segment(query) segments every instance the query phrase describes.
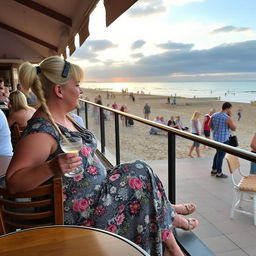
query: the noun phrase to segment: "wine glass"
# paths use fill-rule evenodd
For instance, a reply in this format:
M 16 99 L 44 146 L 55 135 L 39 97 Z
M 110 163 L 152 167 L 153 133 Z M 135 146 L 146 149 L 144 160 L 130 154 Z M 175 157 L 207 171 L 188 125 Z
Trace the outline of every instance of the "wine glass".
M 83 142 L 81 137 L 70 137 L 68 138 L 64 138 L 60 140 L 60 146 L 64 153 L 78 153 L 83 145 Z M 75 177 L 79 175 L 84 172 L 83 166 L 82 164 L 80 165 L 72 170 L 73 171 L 64 174 L 65 176 L 70 177 Z

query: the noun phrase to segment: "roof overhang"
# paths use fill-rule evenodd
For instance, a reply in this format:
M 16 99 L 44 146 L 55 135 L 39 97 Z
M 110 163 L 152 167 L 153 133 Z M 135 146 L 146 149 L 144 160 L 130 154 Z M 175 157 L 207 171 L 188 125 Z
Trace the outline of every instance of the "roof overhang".
M 90 15 L 100 0 L 39 0 L 35 1 L 29 0 L 9 0 L 7 1 L 1 1 L 0 32 L 1 37 L 0 44 L 0 61 L 5 60 L 21 60 L 21 62 L 25 60 L 36 63 L 41 61 L 44 58 L 53 55 L 62 55 L 66 58 L 66 48 L 68 45 L 70 52 L 70 56 L 75 50 L 75 44 L 74 42 L 76 34 L 79 34 L 80 42 L 81 46 L 90 34 L 88 28 Z M 138 0 L 104 0 L 106 12 L 106 25 L 109 25 Z

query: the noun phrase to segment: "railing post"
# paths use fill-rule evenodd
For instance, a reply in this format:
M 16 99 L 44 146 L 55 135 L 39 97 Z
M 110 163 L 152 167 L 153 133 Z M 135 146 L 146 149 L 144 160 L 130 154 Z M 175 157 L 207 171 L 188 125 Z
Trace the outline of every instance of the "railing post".
M 119 126 L 119 114 L 115 113 L 114 112 L 115 116 L 115 135 L 116 151 L 116 165 L 119 165 L 120 163 L 120 141 Z
M 104 153 L 105 153 L 105 127 L 104 112 L 103 113 L 104 109 L 100 108 L 100 124 L 101 140 L 101 152 Z
M 176 203 L 176 155 L 175 134 L 171 133 L 173 132 L 168 132 L 168 197 L 171 203 L 174 204 Z
M 86 102 L 84 102 L 85 114 L 85 125 L 87 130 L 88 128 L 89 125 L 88 124 L 88 106 Z

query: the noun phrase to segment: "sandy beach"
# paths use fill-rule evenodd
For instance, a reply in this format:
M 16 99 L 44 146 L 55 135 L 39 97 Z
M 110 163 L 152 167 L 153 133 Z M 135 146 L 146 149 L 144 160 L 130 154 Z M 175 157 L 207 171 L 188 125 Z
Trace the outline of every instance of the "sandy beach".
M 167 97 L 142 94 L 134 94 L 135 98 L 134 103 L 128 94 L 115 93 L 115 98 L 107 98 L 107 92 L 101 90 L 87 89 L 83 89 L 84 92 L 83 97 L 93 101 L 97 95 L 101 95 L 103 105 L 117 103 L 119 110 L 122 105 L 127 105 L 129 114 L 130 113 L 144 118 L 143 109 L 145 102 L 149 104 L 151 108 L 150 120 L 154 120 L 156 116 L 163 116 L 166 122 L 170 117 L 180 115 L 182 121 L 184 125 L 190 127 L 190 120 L 194 111 L 198 111 L 202 114 L 200 120 L 203 124 L 204 115 L 213 107 L 220 112 L 223 101 L 219 101 L 214 98 L 185 98 L 177 97 L 177 105 L 167 104 Z M 136 159 L 153 160 L 167 159 L 167 136 L 161 135 L 150 135 L 149 132 L 150 127 L 136 121 L 133 126 L 128 127 L 122 126 L 120 121 L 121 157 L 121 161 L 127 161 Z M 256 120 L 255 116 L 256 106 L 251 104 L 232 102 L 233 108 L 232 107 L 233 119 L 238 127 L 236 133 L 239 143 L 239 148 L 250 150 L 250 140 L 255 132 Z M 187 158 L 189 149 L 193 142 L 177 136 L 176 139 L 176 158 Z M 106 129 L 106 146 L 110 152 L 114 154 L 115 143 L 114 136 L 114 120 L 105 121 Z M 89 129 L 99 137 L 99 126 L 95 121 L 91 115 L 92 109 L 90 110 Z M 201 157 L 214 155 L 215 149 L 206 149 L 201 144 Z M 242 108 L 242 118 L 237 122 L 237 109 Z M 196 158 L 195 151 L 193 156 Z

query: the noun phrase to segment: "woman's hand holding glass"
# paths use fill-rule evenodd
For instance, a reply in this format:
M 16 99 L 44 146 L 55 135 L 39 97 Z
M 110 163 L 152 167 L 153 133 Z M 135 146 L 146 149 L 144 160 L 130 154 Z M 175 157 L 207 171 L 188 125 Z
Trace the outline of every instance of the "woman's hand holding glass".
M 83 145 L 82 138 L 78 137 L 72 137 L 68 138 L 63 138 L 60 142 L 61 149 L 66 153 L 78 153 L 82 147 Z M 84 170 L 82 164 L 79 164 L 77 167 L 77 162 L 70 162 L 72 161 L 72 157 L 71 156 L 69 160 L 67 154 L 67 160 L 65 165 L 68 170 L 70 170 L 69 172 L 65 172 L 64 175 L 68 177 L 75 177 L 79 175 L 84 172 Z

